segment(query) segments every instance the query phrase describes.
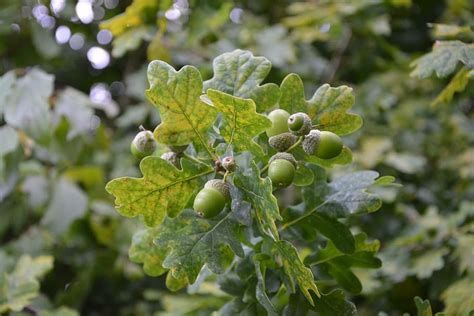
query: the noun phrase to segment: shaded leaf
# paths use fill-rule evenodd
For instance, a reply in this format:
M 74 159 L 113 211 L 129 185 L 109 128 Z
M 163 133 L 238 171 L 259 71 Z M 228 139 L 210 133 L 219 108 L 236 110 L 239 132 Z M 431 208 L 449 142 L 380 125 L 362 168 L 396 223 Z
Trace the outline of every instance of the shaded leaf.
M 65 178 L 60 178 L 55 184 L 52 199 L 47 208 L 46 212 L 41 221 L 41 225 L 45 227 L 56 236 L 60 235 L 66 232 L 74 221 L 84 216 L 87 208 L 88 198 L 86 194 L 76 185 Z
M 148 71 L 148 79 L 151 87 L 145 92 L 149 99 L 160 111 L 162 122 L 154 131 L 154 135 L 158 142 L 169 145 L 186 145 L 195 140 L 199 141 L 202 145 L 207 147 L 206 132 L 214 122 L 216 118 L 217 112 L 215 108 L 203 102 L 200 98 L 202 91 L 202 79 L 198 70 L 194 67 L 190 66 L 186 66 L 182 68 L 177 72 L 173 67 L 162 61 L 154 61 L 149 64 Z
M 335 165 L 343 165 L 348 164 L 352 162 L 352 152 L 347 146 L 343 146 L 341 153 L 336 157 L 329 159 L 322 159 L 315 156 L 306 154 L 302 148 L 303 147 L 298 147 L 291 151 L 294 155 L 297 160 L 303 160 L 308 163 L 316 165 L 327 168 L 331 168 Z
M 278 315 L 270 299 L 267 295 L 266 291 L 265 278 L 266 267 L 265 263 L 258 260 L 258 257 L 254 256 L 254 260 L 256 275 L 257 277 L 256 296 L 257 301 L 264 307 L 268 314 L 274 316 Z
M 308 315 L 310 310 L 317 313 L 317 315 L 324 316 L 353 316 L 357 315 L 357 311 L 355 305 L 351 302 L 345 299 L 344 291 L 337 289 L 327 294 L 322 294 L 319 298 L 313 295 L 314 302 L 314 306 L 309 305 L 299 293 L 290 296 L 290 300 L 288 305 L 284 311 L 284 316 L 293 316 Z
M 134 217 L 140 215 L 144 217 L 145 223 L 149 226 L 155 226 L 161 223 L 166 215 L 173 217 L 180 213 L 186 206 L 189 200 L 199 188 L 200 178 L 213 172 L 212 168 L 203 164 L 195 165 L 185 158 L 181 160 L 182 166 L 182 170 L 177 169 L 166 161 L 157 157 L 150 156 L 144 158 L 140 164 L 140 169 L 143 175 L 142 178 L 123 177 L 112 180 L 106 185 L 107 192 L 114 195 L 117 211 L 124 216 L 129 217 Z
M 438 77 L 445 77 L 454 72 L 459 62 L 463 64 L 468 68 L 474 68 L 474 44 L 467 44 L 457 40 L 455 41 L 436 41 L 431 52 L 413 61 L 411 65 L 414 69 L 411 73 L 411 75 L 419 78 L 428 78 L 434 71 Z
M 238 235 L 239 231 L 239 224 L 233 212 L 225 212 L 220 216 L 209 220 L 200 217 L 192 210 L 185 210 L 176 218 L 166 218 L 161 226 L 155 239 L 155 244 L 159 252 L 163 258 L 162 266 L 169 270 L 173 277 L 179 280 L 186 280 L 187 284 L 193 284 L 205 263 L 212 272 L 219 274 L 223 273 L 234 257 L 234 253 L 243 258 L 244 254 Z
M 5 122 L 14 127 L 22 129 L 30 137 L 42 144 L 47 144 L 50 140 L 51 134 L 49 106 L 48 100 L 53 91 L 54 85 L 54 76 L 48 74 L 34 67 L 22 77 L 16 79 L 14 84 L 10 88 L 8 96 L 5 98 L 4 111 Z
M 259 170 L 253 161 L 251 168 L 249 168 L 243 172 L 239 169 L 234 176 L 234 184 L 242 190 L 245 198 L 250 202 L 255 210 L 257 219 L 263 230 L 267 234 L 277 240 L 279 239 L 275 221 L 282 219 L 279 212 L 277 201 L 272 192 L 272 184 L 270 178 L 261 179 Z
M 315 303 L 310 292 L 310 290 L 319 297 L 321 296 L 315 282 L 311 269 L 305 266 L 300 258 L 296 248 L 287 241 L 278 241 L 273 243 L 274 248 L 281 258 L 284 270 L 289 279 L 291 290 L 294 294 L 295 290 L 295 282 L 298 284 L 299 288 L 310 303 L 313 306 Z
M 219 111 L 222 115 L 222 120 L 219 127 L 220 134 L 228 144 L 233 146 L 234 150 L 242 152 L 249 151 L 257 155 L 263 155 L 261 147 L 252 139 L 266 130 L 266 128 L 271 127 L 272 123 L 267 117 L 256 112 L 255 103 L 251 100 L 239 98 L 216 90 L 208 89 L 207 94 L 213 104 Z
M 270 108 L 278 101 L 279 95 L 279 87 L 272 83 L 260 85 L 271 70 L 271 63 L 264 57 L 254 57 L 250 51 L 234 50 L 233 52 L 225 53 L 215 58 L 213 62 L 214 76 L 209 80 L 205 81 L 204 86 L 205 91 L 209 89 L 215 89 L 240 98 L 249 98 L 255 101 L 258 112 L 262 112 Z
M 38 316 L 79 316 L 79 312 L 75 310 L 71 309 L 67 307 L 62 306 L 62 307 L 52 310 L 43 310 L 39 312 Z
M 314 180 L 314 175 L 311 169 L 307 168 L 304 162 L 299 162 L 296 170 L 295 177 L 293 181 L 293 184 L 297 186 L 307 186 L 311 184 Z

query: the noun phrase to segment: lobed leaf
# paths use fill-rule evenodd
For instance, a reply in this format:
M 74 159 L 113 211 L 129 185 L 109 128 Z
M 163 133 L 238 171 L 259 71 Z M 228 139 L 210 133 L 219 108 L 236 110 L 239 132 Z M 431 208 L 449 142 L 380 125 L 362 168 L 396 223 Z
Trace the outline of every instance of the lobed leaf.
M 445 304 L 445 308 L 444 311 L 446 315 L 471 315 L 474 308 L 474 293 L 472 290 L 474 287 L 474 277 L 471 275 L 459 280 L 448 287 L 441 295 L 442 298 Z
M 123 177 L 112 180 L 106 186 L 107 192 L 114 195 L 117 211 L 124 216 L 129 217 L 143 216 L 146 224 L 149 226 L 155 226 L 161 223 L 166 215 L 173 217 L 177 215 L 184 209 L 191 198 L 199 188 L 200 178 L 213 172 L 212 167 L 202 164 L 196 165 L 185 159 L 181 160 L 183 169 L 179 170 L 165 160 L 157 157 L 150 156 L 143 159 L 140 164 L 140 169 L 143 175 L 142 178 Z
M 415 69 L 411 72 L 411 76 L 422 78 L 428 78 L 434 71 L 437 76 L 441 78 L 449 75 L 454 72 L 459 62 L 463 64 L 470 69 L 474 68 L 474 44 L 467 44 L 457 40 L 453 41 L 436 41 L 431 52 L 413 61 L 411 65 Z
M 351 302 L 345 299 L 344 292 L 340 289 L 336 289 L 327 294 L 322 293 L 321 297 L 314 297 L 314 305 L 312 306 L 305 301 L 299 293 L 290 296 L 290 301 L 284 312 L 283 316 L 291 316 L 308 315 L 310 310 L 317 313 L 317 315 L 324 316 L 332 316 L 336 315 L 341 316 L 353 316 L 357 315 L 357 311 L 355 305 Z
M 165 219 L 156 235 L 155 242 L 158 251 L 163 259 L 162 266 L 170 270 L 169 274 L 174 278 L 178 280 L 185 280 L 186 284 L 192 284 L 196 279 L 205 263 L 212 272 L 219 274 L 223 273 L 228 265 L 233 261 L 234 253 L 243 258 L 244 254 L 239 238 L 239 224 L 233 212 L 226 212 L 217 218 L 208 220 L 200 217 L 192 210 L 186 210 L 177 217 Z
M 171 66 L 164 61 L 155 60 L 150 63 L 147 71 L 150 88 L 146 91 L 146 95 L 153 104 L 159 109 L 162 121 L 160 125 L 155 129 L 154 134 L 158 142 L 169 145 L 186 145 L 194 141 L 198 141 L 207 148 L 206 132 L 215 121 L 217 114 L 216 109 L 212 106 L 207 104 L 200 99 L 202 91 L 202 79 L 198 70 L 194 67 L 190 66 L 186 66 L 177 71 Z
M 326 84 L 320 86 L 309 101 L 305 99 L 304 87 L 301 78 L 295 74 L 291 74 L 284 78 L 280 88 L 281 92 L 281 96 L 279 102 L 281 108 L 286 110 L 290 113 L 301 112 L 305 112 L 312 118 L 313 124 L 317 129 L 331 131 L 339 135 L 344 135 L 352 133 L 361 127 L 362 123 L 361 117 L 355 114 L 346 112 L 353 106 L 355 99 L 352 93 L 352 88 L 345 86 L 334 88 Z
M 228 146 L 233 146 L 234 150 L 242 152 L 249 151 L 258 156 L 263 154 L 263 149 L 252 139 L 256 136 L 264 132 L 266 128 L 271 127 L 271 121 L 265 116 L 257 113 L 254 101 L 240 98 L 215 90 L 209 89 L 206 94 L 222 115 L 222 120 L 219 127 L 220 134 L 227 143 Z
M 279 98 L 279 88 L 276 84 L 270 83 L 262 85 L 261 84 L 270 71 L 271 67 L 271 62 L 264 57 L 254 57 L 250 51 L 234 50 L 233 52 L 225 53 L 214 59 L 213 63 L 214 75 L 211 79 L 204 82 L 204 91 L 212 89 L 218 90 L 237 97 L 255 100 L 257 112 L 263 112 L 275 105 Z

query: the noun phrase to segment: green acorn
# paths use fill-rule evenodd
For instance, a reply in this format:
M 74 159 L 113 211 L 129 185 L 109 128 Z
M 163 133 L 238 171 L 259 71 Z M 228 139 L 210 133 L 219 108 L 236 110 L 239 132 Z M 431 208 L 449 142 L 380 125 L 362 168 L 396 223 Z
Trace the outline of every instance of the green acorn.
M 288 186 L 292 183 L 295 176 L 296 166 L 296 161 L 292 154 L 286 153 L 276 153 L 269 161 L 268 175 L 271 180 L 273 185 L 277 187 L 283 188 Z
M 300 112 L 294 114 L 289 117 L 287 122 L 289 130 L 294 134 L 299 136 L 303 136 L 308 134 L 311 130 L 312 126 L 311 118 L 305 113 Z
M 291 133 L 287 132 L 277 135 L 273 136 L 269 138 L 269 142 L 270 146 L 271 146 L 279 151 L 285 151 L 297 142 L 298 139 L 299 138 Z
M 327 131 L 312 130 L 304 139 L 302 145 L 304 151 L 309 155 L 314 155 L 319 158 L 324 159 L 331 159 L 337 157 L 341 152 L 343 147 L 343 143 L 340 137 L 334 133 Z
M 236 167 L 236 164 L 234 158 L 231 156 L 227 156 L 222 159 L 222 167 L 227 171 L 231 172 L 235 171 Z
M 156 150 L 157 144 L 155 140 L 151 131 L 145 130 L 141 127 L 143 130 L 138 133 L 133 140 L 130 147 L 132 153 L 136 158 L 141 159 L 152 154 Z
M 302 143 L 302 147 L 306 154 L 310 155 L 314 154 L 318 145 L 320 141 L 321 132 L 318 130 L 311 130 L 308 135 L 306 135 Z
M 180 159 L 179 155 L 175 152 L 171 151 L 171 152 L 162 153 L 161 158 L 167 161 L 176 167 L 176 168 L 180 169 L 181 167 L 180 163 Z
M 266 130 L 267 136 L 270 137 L 283 133 L 288 132 L 288 127 L 287 122 L 290 115 L 287 111 L 280 109 L 276 109 L 269 113 L 268 116 L 272 123 L 272 126 Z
M 227 203 L 230 199 L 230 185 L 222 180 L 218 179 L 208 180 L 203 189 L 196 195 L 193 205 L 194 210 L 200 215 L 206 218 L 210 218 L 215 216 L 219 214 L 224 208 Z

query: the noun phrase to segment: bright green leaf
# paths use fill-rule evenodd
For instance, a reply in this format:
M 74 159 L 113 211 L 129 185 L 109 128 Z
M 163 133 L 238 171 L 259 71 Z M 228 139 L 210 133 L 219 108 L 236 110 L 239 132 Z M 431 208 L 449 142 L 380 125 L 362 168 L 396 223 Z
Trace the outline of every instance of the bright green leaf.
M 106 187 L 107 191 L 115 196 L 115 202 L 118 212 L 124 216 L 129 217 L 134 217 L 140 215 L 144 217 L 145 223 L 149 226 L 155 226 L 161 223 L 166 215 L 173 217 L 180 213 L 185 207 L 190 199 L 199 188 L 200 178 L 210 173 L 214 170 L 205 164 L 195 165 L 186 159 L 182 159 L 182 170 L 177 169 L 166 161 L 160 158 L 151 156 L 143 159 L 140 164 L 140 169 L 143 175 L 142 178 L 123 177 L 115 179 L 109 182 Z
M 279 102 L 279 107 L 285 110 L 291 114 L 295 113 L 300 112 L 306 113 L 308 105 L 305 99 L 304 87 L 302 79 L 296 74 L 293 73 L 286 76 L 283 80 L 280 87 L 281 94 Z
M 470 79 L 469 74 L 469 70 L 463 66 L 451 80 L 447 86 L 440 92 L 436 98 L 432 103 L 433 106 L 443 103 L 449 103 L 457 92 L 460 92 L 464 91 Z
M 278 86 L 272 83 L 260 85 L 271 70 L 271 63 L 264 57 L 254 57 L 251 52 L 240 50 L 234 50 L 233 52 L 225 53 L 215 58 L 213 63 L 214 77 L 204 83 L 204 90 L 214 89 L 242 98 L 249 98 L 255 101 L 256 107 L 258 112 L 262 112 L 273 106 L 278 100 L 280 92 Z
M 222 120 L 219 127 L 220 133 L 229 146 L 233 145 L 234 150 L 242 152 L 249 151 L 257 155 L 263 155 L 261 147 L 252 139 L 266 130 L 266 128 L 271 127 L 271 121 L 265 116 L 257 113 L 254 101 L 247 99 L 239 98 L 216 90 L 208 89 L 207 94 L 213 104 L 219 111 L 222 115 Z

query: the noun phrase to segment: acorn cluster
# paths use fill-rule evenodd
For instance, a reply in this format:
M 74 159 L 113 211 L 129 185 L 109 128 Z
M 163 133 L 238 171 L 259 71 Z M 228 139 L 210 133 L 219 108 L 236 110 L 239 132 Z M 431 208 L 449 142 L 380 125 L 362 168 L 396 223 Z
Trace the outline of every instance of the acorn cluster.
M 272 126 L 266 130 L 269 145 L 279 151 L 268 161 L 268 176 L 275 188 L 286 188 L 293 182 L 296 173 L 297 163 L 295 158 L 289 151 L 300 145 L 306 154 L 315 156 L 322 159 L 331 159 L 338 156 L 342 152 L 343 144 L 339 136 L 331 132 L 313 129 L 311 118 L 305 113 L 300 112 L 291 115 L 286 110 L 278 109 L 269 113 L 268 118 L 272 121 Z M 215 172 L 226 172 L 224 179 L 213 179 L 208 181 L 195 197 L 193 205 L 194 210 L 201 216 L 205 218 L 210 218 L 219 214 L 231 200 L 230 192 L 232 187 L 225 179 L 228 174 L 234 172 L 237 164 L 231 155 L 215 161 Z M 157 143 L 151 131 L 146 130 L 140 125 L 141 130 L 131 142 L 131 150 L 135 157 L 141 159 L 154 153 L 157 147 Z M 163 153 L 160 157 L 181 170 L 181 159 L 187 146 L 169 146 L 170 151 Z
M 313 129 L 311 118 L 305 113 L 299 112 L 291 115 L 287 111 L 280 109 L 276 109 L 268 114 L 268 118 L 272 121 L 272 126 L 266 130 L 269 144 L 279 152 L 269 159 L 268 175 L 274 186 L 281 188 L 289 186 L 293 181 L 296 171 L 296 161 L 293 155 L 286 152 L 296 145 L 300 142 L 303 149 L 306 154 L 315 156 L 322 159 L 331 159 L 337 157 L 341 152 L 343 148 L 343 144 L 341 138 L 334 133 L 327 131 L 321 131 L 317 129 Z

